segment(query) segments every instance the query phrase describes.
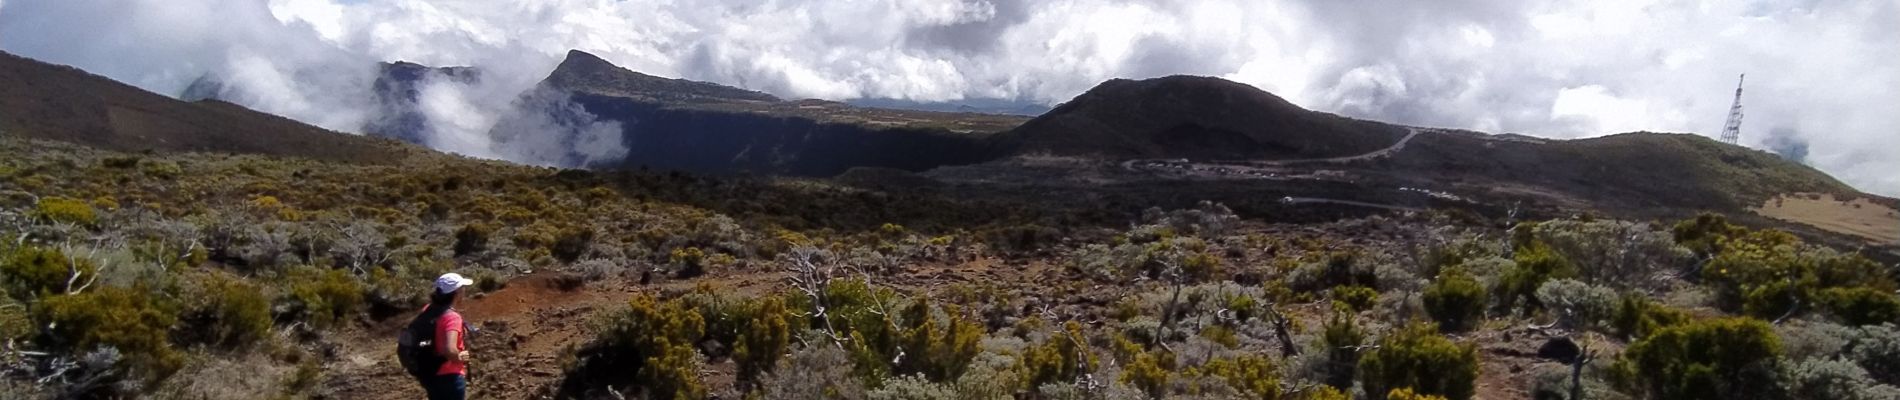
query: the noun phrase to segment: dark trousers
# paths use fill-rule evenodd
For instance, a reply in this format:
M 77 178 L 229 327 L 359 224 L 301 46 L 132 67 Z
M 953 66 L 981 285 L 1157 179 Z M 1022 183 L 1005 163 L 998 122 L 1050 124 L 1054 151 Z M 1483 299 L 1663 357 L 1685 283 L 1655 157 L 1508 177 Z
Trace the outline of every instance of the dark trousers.
M 439 375 L 421 379 L 421 383 L 427 394 L 427 400 L 464 400 L 466 396 L 466 381 L 464 376 L 460 374 L 452 374 L 450 375 Z

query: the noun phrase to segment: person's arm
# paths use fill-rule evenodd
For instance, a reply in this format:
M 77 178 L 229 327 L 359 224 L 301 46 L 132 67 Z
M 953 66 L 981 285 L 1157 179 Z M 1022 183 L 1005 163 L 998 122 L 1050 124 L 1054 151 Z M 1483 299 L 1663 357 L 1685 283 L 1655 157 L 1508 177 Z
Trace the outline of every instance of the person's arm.
M 458 314 L 448 313 L 443 316 L 444 321 L 439 321 L 448 328 L 442 330 L 436 348 L 439 355 L 450 361 L 468 362 L 468 353 L 462 339 L 465 333 L 461 319 Z
M 461 345 L 461 330 L 457 329 L 453 329 L 445 332 L 445 340 L 441 343 L 448 344 L 444 346 L 437 346 L 442 356 L 449 360 L 461 362 L 465 362 L 469 361 L 469 353 Z

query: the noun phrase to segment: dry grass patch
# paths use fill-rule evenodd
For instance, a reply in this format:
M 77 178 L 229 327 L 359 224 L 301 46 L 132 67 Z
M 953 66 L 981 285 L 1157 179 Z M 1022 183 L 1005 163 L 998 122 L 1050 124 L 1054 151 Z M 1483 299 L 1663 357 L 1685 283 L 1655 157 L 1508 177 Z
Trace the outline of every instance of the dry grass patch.
M 1865 198 L 1843 201 L 1827 194 L 1793 194 L 1781 196 L 1768 201 L 1761 206 L 1750 210 L 1762 215 L 1772 218 L 1804 224 L 1830 231 L 1864 238 L 1879 244 L 1889 244 L 1900 242 L 1900 211 L 1871 201 Z

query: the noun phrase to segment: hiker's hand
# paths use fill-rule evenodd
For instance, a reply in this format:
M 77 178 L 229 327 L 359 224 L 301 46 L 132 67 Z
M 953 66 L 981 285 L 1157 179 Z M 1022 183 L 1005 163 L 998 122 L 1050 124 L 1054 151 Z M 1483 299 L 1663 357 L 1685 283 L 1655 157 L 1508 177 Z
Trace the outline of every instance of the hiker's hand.
M 465 363 L 471 360 L 469 351 L 463 350 L 465 351 L 460 351 L 455 354 L 456 361 Z

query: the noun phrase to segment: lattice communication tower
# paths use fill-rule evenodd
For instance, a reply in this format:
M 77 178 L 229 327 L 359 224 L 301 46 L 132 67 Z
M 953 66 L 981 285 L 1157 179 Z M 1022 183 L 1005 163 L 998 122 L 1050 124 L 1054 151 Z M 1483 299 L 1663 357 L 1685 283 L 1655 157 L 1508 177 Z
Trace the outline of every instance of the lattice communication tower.
M 1742 83 L 1745 78 L 1745 73 L 1738 80 L 1738 84 L 1735 93 L 1735 99 L 1727 118 L 1725 126 L 1720 137 L 1723 142 L 1739 145 L 1740 135 L 1739 129 L 1742 121 L 1743 113 L 1743 107 L 1741 102 L 1742 90 Z

